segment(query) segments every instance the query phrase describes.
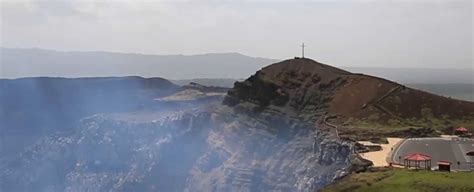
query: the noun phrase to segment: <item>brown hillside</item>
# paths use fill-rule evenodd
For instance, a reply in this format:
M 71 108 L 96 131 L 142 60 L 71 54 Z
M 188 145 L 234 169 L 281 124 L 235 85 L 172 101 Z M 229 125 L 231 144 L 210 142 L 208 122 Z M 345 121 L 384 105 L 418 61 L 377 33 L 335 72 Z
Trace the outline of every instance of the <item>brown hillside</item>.
M 342 119 L 358 119 L 365 120 L 369 119 L 378 123 L 385 124 L 392 119 L 401 122 L 414 119 L 429 118 L 458 119 L 474 119 L 474 103 L 452 99 L 409 88 L 381 78 L 360 74 L 355 74 L 308 59 L 297 58 L 283 61 L 263 68 L 244 82 L 237 82 L 224 101 L 224 104 L 232 106 L 247 102 L 259 105 L 261 109 L 272 106 L 276 106 L 286 110 L 292 111 L 299 116 L 313 120 L 325 113 L 338 116 Z M 314 117 L 307 118 L 313 112 Z

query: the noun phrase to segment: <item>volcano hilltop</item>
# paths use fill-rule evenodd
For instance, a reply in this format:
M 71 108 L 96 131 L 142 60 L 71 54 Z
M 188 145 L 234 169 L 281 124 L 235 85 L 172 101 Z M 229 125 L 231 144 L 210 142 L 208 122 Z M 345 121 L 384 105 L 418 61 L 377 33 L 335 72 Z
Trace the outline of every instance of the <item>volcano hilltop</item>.
M 285 111 L 285 114 L 305 121 L 319 121 L 331 128 L 339 128 L 339 134 L 344 137 L 356 137 L 353 139 L 374 139 L 385 136 L 422 136 L 435 135 L 443 133 L 450 133 L 455 126 L 466 126 L 474 124 L 474 103 L 445 97 L 414 89 L 377 77 L 361 74 L 353 73 L 327 65 L 305 58 L 296 58 L 277 63 L 263 68 L 249 78 L 242 82 L 236 82 L 234 88 L 229 91 L 223 103 L 237 108 L 254 105 L 251 110 L 256 112 L 266 110 Z

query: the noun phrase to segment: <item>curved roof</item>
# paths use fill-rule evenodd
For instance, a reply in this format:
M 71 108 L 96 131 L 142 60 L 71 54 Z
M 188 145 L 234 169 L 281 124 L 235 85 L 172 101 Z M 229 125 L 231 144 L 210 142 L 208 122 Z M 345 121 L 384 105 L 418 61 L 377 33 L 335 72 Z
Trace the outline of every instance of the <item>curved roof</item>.
M 442 165 L 451 165 L 451 162 L 446 160 L 440 160 L 440 162 L 439 160 L 437 164 Z
M 420 161 L 431 160 L 431 156 L 419 153 L 413 153 L 411 154 L 410 154 L 404 157 L 405 160 L 418 161 Z
M 467 132 L 468 130 L 464 127 L 460 127 L 456 129 L 456 131 Z

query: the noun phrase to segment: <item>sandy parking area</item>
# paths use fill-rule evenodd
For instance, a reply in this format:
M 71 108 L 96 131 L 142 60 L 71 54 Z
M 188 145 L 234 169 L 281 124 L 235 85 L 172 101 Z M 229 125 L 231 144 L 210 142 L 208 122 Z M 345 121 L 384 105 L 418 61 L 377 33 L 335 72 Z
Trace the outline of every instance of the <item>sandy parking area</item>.
M 364 145 L 380 145 L 382 148 L 382 150 L 373 152 L 361 153 L 360 155 L 364 158 L 373 162 L 374 166 L 388 166 L 387 159 L 388 156 L 394 146 L 395 145 L 399 142 L 403 140 L 402 138 L 387 138 L 387 139 L 389 143 L 387 144 L 378 144 L 372 143 L 368 141 L 360 141 L 358 142 Z
M 433 168 L 437 168 L 437 162 L 442 160 L 443 161 L 448 161 L 452 163 L 451 170 L 469 170 L 470 168 L 471 159 L 465 154 L 470 151 L 474 151 L 474 139 L 467 138 L 451 137 L 432 137 L 430 138 L 410 138 L 401 143 L 397 149 L 395 149 L 391 158 L 392 161 L 398 163 L 403 163 L 403 157 L 409 154 L 416 153 L 420 153 L 425 154 L 431 156 L 431 164 Z

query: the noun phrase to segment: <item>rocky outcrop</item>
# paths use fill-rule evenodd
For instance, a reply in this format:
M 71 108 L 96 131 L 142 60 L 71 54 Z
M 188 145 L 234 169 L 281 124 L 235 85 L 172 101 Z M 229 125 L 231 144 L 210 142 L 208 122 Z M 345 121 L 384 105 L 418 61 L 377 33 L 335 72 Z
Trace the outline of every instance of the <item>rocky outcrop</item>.
M 322 114 L 326 113 L 333 96 L 335 89 L 344 84 L 344 76 L 349 74 L 348 72 L 331 67 L 314 61 L 309 59 L 295 59 L 281 62 L 264 68 L 243 82 L 236 82 L 234 88 L 230 90 L 223 102 L 226 105 L 238 108 L 251 104 L 255 106 L 252 110 L 255 111 L 270 110 L 274 109 L 281 114 L 284 114 L 298 118 L 305 121 L 315 122 Z
M 357 153 L 364 153 L 377 151 L 381 151 L 382 149 L 383 148 L 379 145 L 366 145 L 358 143 L 355 144 L 355 149 Z
M 183 86 L 180 91 L 177 92 L 171 95 L 165 96 L 167 97 L 158 98 L 154 99 L 157 101 L 170 102 L 188 102 L 193 101 L 196 103 L 201 103 L 209 101 L 212 102 L 216 100 L 217 99 L 222 99 L 225 95 L 228 90 L 228 88 L 216 87 L 209 87 L 205 86 L 195 83 L 190 83 L 190 84 Z

